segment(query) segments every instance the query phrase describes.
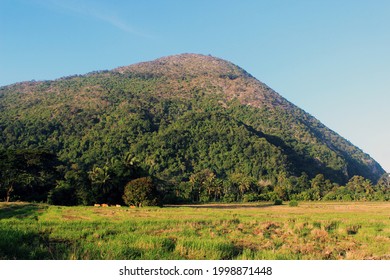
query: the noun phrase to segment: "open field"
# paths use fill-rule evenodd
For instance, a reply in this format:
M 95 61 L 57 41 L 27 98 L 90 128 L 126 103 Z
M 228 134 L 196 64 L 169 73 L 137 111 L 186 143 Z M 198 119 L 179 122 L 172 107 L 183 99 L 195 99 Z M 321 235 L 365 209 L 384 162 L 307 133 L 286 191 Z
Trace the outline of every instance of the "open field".
M 12 203 L 0 203 L 0 259 L 206 259 L 210 260 L 219 259 L 390 259 L 390 202 L 385 202 L 301 202 L 297 208 L 286 205 L 275 206 L 269 203 L 255 204 L 225 204 L 155 208 L 141 208 L 133 209 L 126 207 L 117 208 L 83 207 L 61 207 L 42 204 Z

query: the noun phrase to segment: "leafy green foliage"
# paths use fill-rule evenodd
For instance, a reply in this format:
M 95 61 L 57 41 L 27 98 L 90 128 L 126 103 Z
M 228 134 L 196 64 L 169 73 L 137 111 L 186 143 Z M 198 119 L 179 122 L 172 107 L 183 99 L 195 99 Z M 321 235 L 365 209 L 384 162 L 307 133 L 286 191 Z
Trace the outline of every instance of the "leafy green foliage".
M 283 203 L 284 202 L 280 199 L 276 199 L 274 202 L 274 205 L 282 205 Z
M 124 192 L 123 198 L 124 202 L 128 205 L 137 206 L 141 207 L 142 206 L 156 206 L 160 204 L 160 200 L 156 185 L 150 177 L 140 177 L 142 178 L 135 179 L 129 182 L 126 186 Z
M 294 200 L 292 200 L 289 202 L 289 206 L 292 207 L 297 207 L 298 205 L 298 201 Z

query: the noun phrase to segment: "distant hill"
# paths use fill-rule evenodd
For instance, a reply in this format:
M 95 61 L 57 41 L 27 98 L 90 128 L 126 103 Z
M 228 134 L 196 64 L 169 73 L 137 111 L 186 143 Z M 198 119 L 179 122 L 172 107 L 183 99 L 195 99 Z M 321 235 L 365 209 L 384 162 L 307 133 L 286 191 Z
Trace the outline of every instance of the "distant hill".
M 24 82 L 0 88 L 0 149 L 44 149 L 56 154 L 68 169 L 76 167 L 87 172 L 97 166 L 101 167 L 116 159 L 132 158 L 150 175 L 173 184 L 190 181 L 191 175 L 208 170 L 221 181 L 240 174 L 259 182 L 276 182 L 280 176 L 300 176 L 304 172 L 310 180 L 320 173 L 333 182 L 344 184 L 355 175 L 363 176 L 375 183 L 385 172 L 376 161 L 306 112 L 291 103 L 267 86 L 236 65 L 216 57 L 194 54 L 181 54 L 106 71 L 95 72 L 84 75 L 67 77 L 52 81 Z

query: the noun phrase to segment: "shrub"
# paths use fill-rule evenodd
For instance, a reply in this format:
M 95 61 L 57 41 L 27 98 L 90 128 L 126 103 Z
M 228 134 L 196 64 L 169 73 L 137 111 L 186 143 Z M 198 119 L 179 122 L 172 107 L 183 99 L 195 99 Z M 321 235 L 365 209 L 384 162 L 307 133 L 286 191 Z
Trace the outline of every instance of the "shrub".
M 276 199 L 274 202 L 274 205 L 282 205 L 283 203 L 284 202 L 280 199 Z
M 324 229 L 328 232 L 332 232 L 334 230 L 338 228 L 339 224 L 339 222 L 337 221 L 327 221 L 324 225 Z
M 330 191 L 330 192 L 326 194 L 323 198 L 324 201 L 328 201 L 337 200 L 337 196 L 336 192 L 332 191 Z
M 312 223 L 314 228 L 322 229 L 321 228 L 321 222 L 318 222 L 316 221 Z
M 342 201 L 352 201 L 353 199 L 351 195 L 349 194 L 344 195 L 342 197 Z
M 266 193 L 258 195 L 258 201 L 269 201 L 273 199 L 270 199 L 270 197 L 269 193 Z
M 235 196 L 232 194 L 225 194 L 223 198 L 223 202 L 228 203 L 235 202 L 236 200 Z
M 298 205 L 298 201 L 294 200 L 292 200 L 289 202 L 289 206 L 292 207 L 297 207 Z
M 244 194 L 243 197 L 243 202 L 254 202 L 259 201 L 259 196 L 257 194 L 253 193 L 247 193 L 249 194 Z
M 347 226 L 346 230 L 348 235 L 353 235 L 357 234 L 359 230 L 361 227 L 361 225 L 350 225 L 348 226 Z

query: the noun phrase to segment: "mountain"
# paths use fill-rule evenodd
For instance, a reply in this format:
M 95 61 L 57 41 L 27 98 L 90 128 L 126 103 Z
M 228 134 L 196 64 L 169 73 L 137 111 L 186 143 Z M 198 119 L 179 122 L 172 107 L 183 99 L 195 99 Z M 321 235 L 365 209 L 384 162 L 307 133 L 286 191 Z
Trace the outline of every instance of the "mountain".
M 71 76 L 52 81 L 24 82 L 0 88 L 0 149 L 44 149 L 57 155 L 68 169 L 77 168 L 86 172 L 107 165 L 114 160 L 131 157 L 150 175 L 170 183 L 188 182 L 193 175 L 208 170 L 221 180 L 241 175 L 257 181 L 277 182 L 281 176 L 301 176 L 304 172 L 310 180 L 320 173 L 333 182 L 344 184 L 356 174 L 376 182 L 385 172 L 376 161 L 306 112 L 296 106 L 239 67 L 229 62 L 215 57 L 195 54 L 181 54 L 110 70 L 94 72 L 84 75 Z

